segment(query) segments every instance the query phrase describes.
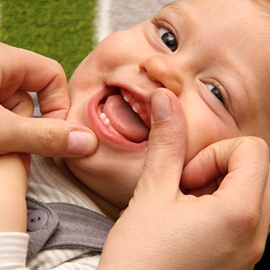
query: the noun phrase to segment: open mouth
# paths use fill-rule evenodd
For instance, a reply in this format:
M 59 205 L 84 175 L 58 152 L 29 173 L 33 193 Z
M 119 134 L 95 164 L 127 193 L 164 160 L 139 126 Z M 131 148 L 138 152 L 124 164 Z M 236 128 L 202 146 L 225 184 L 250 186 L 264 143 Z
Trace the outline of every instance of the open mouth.
M 138 100 L 127 91 L 123 89 L 117 89 L 113 94 L 106 97 L 100 102 L 98 108 L 100 117 L 106 126 L 114 133 L 122 136 L 128 140 L 135 143 L 140 143 L 148 140 L 150 129 L 150 105 L 143 101 Z

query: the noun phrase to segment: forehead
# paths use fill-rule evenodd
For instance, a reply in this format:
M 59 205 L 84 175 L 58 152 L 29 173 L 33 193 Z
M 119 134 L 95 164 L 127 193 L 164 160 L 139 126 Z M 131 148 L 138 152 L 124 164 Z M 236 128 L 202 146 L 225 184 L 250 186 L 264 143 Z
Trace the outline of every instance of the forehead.
M 270 13 L 270 0 L 205 0 L 179 0 L 166 5 L 164 8 L 173 10 L 188 19 L 196 21 L 196 19 L 200 21 L 200 24 L 215 21 L 217 24 L 217 20 L 222 23 L 226 22 L 227 27 L 231 24 L 227 24 L 231 21 L 234 23 L 242 21 L 242 24 L 246 24 L 251 25 L 254 20 L 257 21 L 259 16 L 260 17 L 259 21 L 267 20 L 264 21 L 269 23 Z M 213 27 L 217 27 L 219 25 L 213 25 Z M 201 19 L 205 19 L 205 21 L 201 21 Z
M 244 59 L 248 60 L 252 59 L 254 66 L 259 60 L 260 66 L 266 64 L 270 61 L 265 61 L 265 56 L 270 50 L 268 45 L 270 41 L 270 0 L 207 0 L 180 0 L 168 5 L 164 8 L 163 13 L 169 13 L 177 25 L 179 21 L 180 42 L 187 35 L 190 47 L 196 48 L 199 52 L 204 50 L 204 53 L 219 56 L 219 62 L 226 56 L 233 55 L 239 60 Z
M 186 26 L 193 27 L 197 26 L 197 29 L 208 29 L 208 33 L 212 32 L 223 31 L 222 34 L 227 30 L 226 36 L 229 36 L 229 30 L 237 29 L 244 31 L 242 32 L 231 31 L 230 36 L 239 36 L 244 32 L 246 35 L 249 31 L 249 36 L 269 33 L 270 25 L 270 0 L 195 0 L 180 0 L 167 5 L 163 8 L 174 16 L 179 18 L 185 20 Z
M 205 66 L 210 66 L 218 72 L 218 76 L 226 80 L 227 87 L 234 89 L 235 92 L 233 97 L 243 110 L 239 111 L 244 115 L 237 117 L 248 118 L 247 113 L 254 115 L 253 123 L 260 126 L 268 129 L 270 135 L 270 123 L 268 125 L 270 113 L 270 57 L 270 17 L 270 1 L 266 0 L 181 0 L 168 5 L 160 12 L 164 14 L 169 14 L 171 22 L 178 27 L 180 48 L 184 44 L 181 50 L 186 50 L 190 51 L 190 58 L 202 63 Z M 243 88 L 242 92 L 237 90 Z

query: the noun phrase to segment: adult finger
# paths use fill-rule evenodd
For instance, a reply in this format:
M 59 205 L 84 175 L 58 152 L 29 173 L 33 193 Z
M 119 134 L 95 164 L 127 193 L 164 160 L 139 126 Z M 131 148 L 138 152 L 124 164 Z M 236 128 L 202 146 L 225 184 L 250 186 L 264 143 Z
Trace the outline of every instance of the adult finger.
M 177 98 L 172 92 L 165 89 L 158 89 L 151 98 L 152 118 L 151 130 L 148 142 L 148 146 L 143 174 L 139 183 L 144 183 L 159 189 L 162 192 L 173 192 L 174 195 L 179 192 L 179 183 L 186 152 L 187 134 L 187 128 L 185 116 Z
M 221 181 L 225 188 L 228 184 L 231 191 L 230 194 L 239 197 L 239 189 L 249 191 L 248 194 L 251 195 L 251 192 L 257 194 L 260 188 L 260 192 L 261 194 L 264 190 L 268 173 L 269 163 L 269 150 L 267 144 L 259 138 L 253 137 L 240 137 L 233 139 L 225 140 L 211 145 L 204 149 L 192 160 L 186 166 L 183 172 L 181 184 L 186 188 L 190 189 L 194 189 L 202 187 L 221 176 L 225 177 L 227 181 Z
M 0 74 L 0 102 L 4 101 L 10 97 L 15 92 L 19 89 L 30 92 L 37 92 L 42 115 L 46 117 L 51 117 L 64 119 L 66 117 L 69 107 L 69 100 L 66 77 L 64 72 L 60 64 L 53 60 L 30 51 L 14 47 L 1 43 L 0 44 L 0 59 L 2 64 L 5 65 Z
M 245 240 L 251 238 L 253 249 L 248 256 L 251 261 L 258 261 L 263 252 L 269 228 L 270 213 L 269 212 L 270 195 L 269 186 L 269 150 L 267 145 L 262 139 L 251 137 L 240 138 L 236 141 L 237 145 L 237 149 L 232 154 L 228 164 L 228 173 L 220 184 L 220 188 L 213 195 L 227 203 L 227 211 L 231 219 L 227 226 L 228 230 L 232 231 L 234 235 L 245 235 Z
M 270 198 L 269 156 L 269 150 L 267 144 L 259 138 L 251 137 L 242 137 L 219 142 L 212 145 L 201 151 L 185 168 L 182 175 L 182 184 L 192 189 L 206 185 L 215 180 L 218 176 L 223 175 L 223 179 L 212 194 L 212 196 L 204 196 L 200 197 L 201 201 L 211 202 L 207 209 L 212 211 L 211 217 L 217 217 L 213 223 L 218 224 L 219 230 L 222 236 L 222 227 L 228 234 L 227 240 L 233 240 L 236 247 L 241 243 L 249 262 L 253 263 L 258 261 L 263 252 L 267 235 L 269 230 L 270 214 L 269 210 Z
M 270 215 L 268 210 L 270 201 L 269 172 L 269 150 L 267 145 L 262 139 L 254 137 L 241 137 L 216 143 L 201 151 L 185 168 L 182 177 L 182 184 L 191 189 L 208 184 L 222 174 L 224 178 L 212 195 L 227 207 L 223 207 L 224 213 L 230 213 L 228 219 L 230 222 L 229 226 L 236 232 L 240 230 L 251 231 L 251 233 L 262 234 L 266 235 L 268 230 Z M 259 228 L 261 230 L 254 230 L 254 227 Z
M 15 152 L 33 153 L 45 156 L 78 157 L 92 154 L 96 149 L 98 143 L 95 134 L 89 129 L 69 123 L 63 120 L 57 119 L 33 118 L 26 117 L 14 114 L 14 113 L 0 106 L 0 124 L 5 127 L 0 134 L 0 154 Z
M 26 92 L 19 90 L 15 92 L 12 97 L 5 101 L 1 103 L 2 106 L 16 114 L 28 117 L 32 117 L 34 109 L 34 104 L 32 99 L 30 95 Z
M 27 117 L 31 117 L 33 114 L 34 106 L 33 101 L 29 94 L 26 92 L 19 90 L 18 91 L 14 93 L 12 97 L 2 103 L 2 106 L 16 114 Z M 24 153 L 19 153 L 19 157 L 20 157 L 24 165 L 27 175 L 29 175 L 30 171 L 30 163 L 31 157 L 30 159 L 30 154 Z M 7 147 L 7 145 L 5 142 L 4 146 Z M 5 115 L 1 116 L 5 118 Z M 2 131 L 2 133 L 4 129 L 3 127 Z

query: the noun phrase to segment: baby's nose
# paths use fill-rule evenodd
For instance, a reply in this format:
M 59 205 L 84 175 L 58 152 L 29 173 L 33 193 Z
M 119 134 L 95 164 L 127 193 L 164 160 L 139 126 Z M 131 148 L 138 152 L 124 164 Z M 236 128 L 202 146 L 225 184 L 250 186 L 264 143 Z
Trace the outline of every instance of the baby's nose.
M 145 59 L 144 60 L 140 62 L 139 66 L 141 71 L 146 73 L 149 79 L 153 81 L 159 82 L 161 85 L 170 90 L 174 92 L 175 95 L 179 96 L 181 91 L 180 78 L 178 78 L 177 72 L 177 68 L 171 56 L 169 55 L 156 55 Z

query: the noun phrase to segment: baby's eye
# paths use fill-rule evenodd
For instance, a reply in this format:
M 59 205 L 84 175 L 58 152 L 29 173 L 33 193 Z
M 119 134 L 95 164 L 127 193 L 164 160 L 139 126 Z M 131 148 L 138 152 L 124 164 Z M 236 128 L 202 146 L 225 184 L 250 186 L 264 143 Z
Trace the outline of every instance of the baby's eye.
M 168 30 L 164 28 L 159 28 L 159 33 L 161 38 L 164 43 L 172 52 L 176 51 L 176 50 L 178 46 L 177 41 L 174 35 Z
M 217 98 L 223 103 L 224 103 L 224 100 L 222 95 L 219 89 L 214 85 L 209 83 L 205 83 L 206 86 L 216 97 Z

